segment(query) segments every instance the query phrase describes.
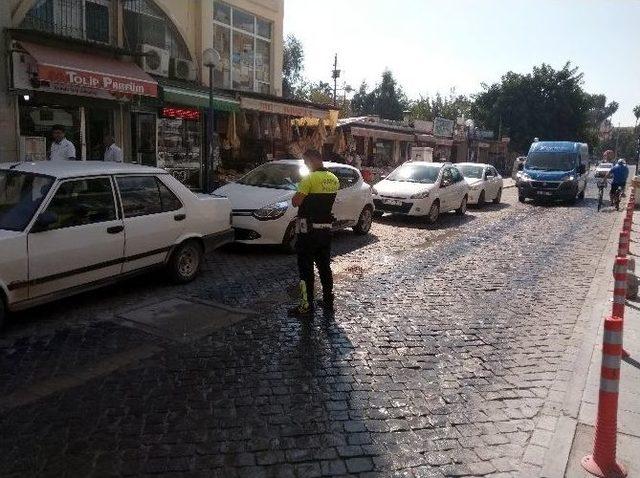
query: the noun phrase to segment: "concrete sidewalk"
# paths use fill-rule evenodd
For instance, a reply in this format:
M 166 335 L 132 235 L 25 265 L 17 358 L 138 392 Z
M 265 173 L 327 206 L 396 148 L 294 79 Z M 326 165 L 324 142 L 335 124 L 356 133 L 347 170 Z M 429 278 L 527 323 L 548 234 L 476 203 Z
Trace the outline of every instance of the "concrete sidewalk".
M 611 314 L 611 299 L 613 291 L 613 278 L 609 267 L 608 274 L 599 286 L 598 295 L 589 315 L 590 324 L 585 334 L 584 345 L 580 357 L 584 363 L 577 362 L 574 373 L 573 390 L 568 390 L 565 402 L 563 422 L 564 426 L 559 427 L 553 439 L 557 456 L 547 458 L 547 462 L 543 475 L 549 477 L 588 477 L 593 476 L 584 471 L 580 463 L 583 456 L 591 453 L 593 448 L 600 378 L 601 357 L 604 316 Z M 640 476 L 640 301 L 627 301 L 625 311 L 624 336 L 624 346 L 631 356 L 623 360 L 621 368 L 620 391 L 618 409 L 618 430 L 617 453 L 618 462 L 625 466 L 630 477 Z M 640 253 L 640 225 L 634 225 L 632 233 L 631 258 Z M 612 264 L 617 244 L 611 244 L 608 251 L 611 259 L 606 262 Z M 635 219 L 636 223 L 640 222 L 640 214 L 636 212 Z M 611 242 L 619 236 L 617 231 Z M 619 231 L 622 221 L 621 216 L 618 226 Z

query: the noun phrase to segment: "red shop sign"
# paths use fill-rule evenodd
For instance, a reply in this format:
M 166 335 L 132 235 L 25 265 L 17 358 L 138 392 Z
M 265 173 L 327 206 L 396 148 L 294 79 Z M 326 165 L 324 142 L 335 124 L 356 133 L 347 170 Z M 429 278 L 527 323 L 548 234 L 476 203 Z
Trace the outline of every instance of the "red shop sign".
M 162 116 L 166 118 L 170 118 L 190 120 L 196 120 L 196 121 L 200 119 L 200 111 L 196 109 L 188 108 L 170 107 L 166 107 L 162 109 Z

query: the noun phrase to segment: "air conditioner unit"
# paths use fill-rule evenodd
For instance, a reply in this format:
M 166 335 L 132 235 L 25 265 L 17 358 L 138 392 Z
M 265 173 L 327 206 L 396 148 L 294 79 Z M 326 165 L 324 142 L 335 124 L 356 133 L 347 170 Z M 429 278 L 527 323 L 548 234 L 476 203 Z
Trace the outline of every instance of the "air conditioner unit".
M 146 72 L 161 76 L 168 77 L 169 73 L 170 54 L 169 51 L 147 44 L 142 44 L 141 49 L 143 54 L 142 59 L 142 67 Z
M 194 64 L 192 61 L 183 59 L 175 58 L 171 58 L 170 63 L 169 73 L 171 78 L 183 80 L 194 81 L 196 80 L 196 69 Z

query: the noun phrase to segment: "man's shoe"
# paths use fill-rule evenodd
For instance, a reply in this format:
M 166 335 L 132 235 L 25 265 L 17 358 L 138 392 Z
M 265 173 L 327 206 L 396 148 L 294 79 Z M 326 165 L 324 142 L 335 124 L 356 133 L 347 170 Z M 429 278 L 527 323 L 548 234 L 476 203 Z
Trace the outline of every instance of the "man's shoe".
M 334 298 L 335 297 L 331 296 L 329 297 L 325 297 L 317 302 L 317 306 L 321 308 L 326 311 L 333 311 L 334 309 Z
M 289 317 L 308 318 L 312 317 L 314 312 L 313 307 L 304 307 L 299 305 L 288 309 L 287 313 Z

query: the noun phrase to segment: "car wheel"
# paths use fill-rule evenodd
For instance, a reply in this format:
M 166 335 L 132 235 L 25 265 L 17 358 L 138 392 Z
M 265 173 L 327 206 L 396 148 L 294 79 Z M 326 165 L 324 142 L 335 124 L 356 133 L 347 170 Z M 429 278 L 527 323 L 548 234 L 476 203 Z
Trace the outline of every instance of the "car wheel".
M 578 194 L 578 198 L 579 200 L 583 200 L 585 198 L 586 186 L 585 189 L 584 189 Z
M 297 236 L 295 226 L 295 220 L 289 226 L 285 232 L 282 244 L 282 248 L 285 253 L 292 254 L 296 252 Z
M 361 235 L 366 235 L 369 231 L 371 227 L 372 223 L 373 215 L 372 210 L 370 206 L 365 206 L 360 215 L 357 223 L 353 229 L 356 234 Z
M 437 221 L 440 214 L 440 210 L 439 201 L 435 200 L 431 206 L 431 207 L 427 216 L 427 221 L 431 224 L 435 223 Z
M 383 211 L 379 210 L 374 210 L 373 213 L 373 217 L 375 218 L 379 218 L 383 217 L 384 213 Z
M 197 275 L 202 264 L 203 252 L 202 246 L 197 242 L 193 240 L 189 240 L 179 245 L 172 254 L 168 264 L 168 271 L 172 280 L 177 283 L 187 283 L 193 280 Z
M 478 198 L 477 206 L 480 207 L 481 207 L 484 205 L 485 201 L 485 192 L 486 191 L 482 190 Z
M 502 188 L 499 188 L 499 189 L 496 196 L 493 200 L 494 205 L 495 204 L 499 204 L 501 202 Z
M 466 213 L 467 209 L 467 205 L 468 197 L 465 195 L 459 208 L 457 209 L 456 210 L 456 214 L 459 215 L 463 215 Z

